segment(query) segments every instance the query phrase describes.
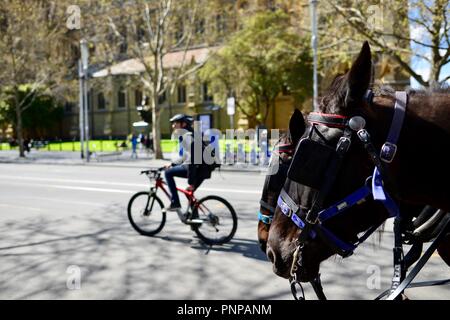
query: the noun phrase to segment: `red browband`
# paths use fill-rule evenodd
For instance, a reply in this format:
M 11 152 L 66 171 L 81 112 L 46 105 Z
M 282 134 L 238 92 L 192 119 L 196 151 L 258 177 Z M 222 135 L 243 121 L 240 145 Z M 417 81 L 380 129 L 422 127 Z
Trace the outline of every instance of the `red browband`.
M 308 115 L 307 120 L 312 124 L 319 124 L 324 125 L 329 127 L 344 128 L 348 125 L 348 121 L 349 117 L 341 115 L 334 114 L 320 113 L 316 112 L 312 112 Z

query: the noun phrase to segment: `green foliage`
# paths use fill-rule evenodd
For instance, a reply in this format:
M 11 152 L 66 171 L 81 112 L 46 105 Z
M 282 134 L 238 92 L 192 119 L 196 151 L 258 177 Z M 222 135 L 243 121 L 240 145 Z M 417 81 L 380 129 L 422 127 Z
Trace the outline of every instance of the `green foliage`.
M 19 101 L 24 101 L 24 105 L 30 103 L 29 107 L 22 112 L 23 128 L 29 136 L 37 138 L 40 136 L 46 136 L 53 127 L 62 121 L 63 115 L 63 110 L 62 106 L 57 105 L 53 97 L 36 93 L 36 96 L 30 95 L 30 86 L 19 86 Z M 0 96 L 0 122 L 11 124 L 15 127 L 17 117 L 14 105 L 13 93 L 7 89 Z
M 273 107 L 275 99 L 283 90 L 284 86 L 288 88 L 299 103 L 311 95 L 312 64 L 310 55 L 309 40 L 301 37 L 291 27 L 289 17 L 281 11 L 259 13 L 245 21 L 243 29 L 232 35 L 226 45 L 212 57 L 200 72 L 200 77 L 210 83 L 210 87 L 220 101 L 224 104 L 227 96 L 234 93 L 238 107 L 249 119 L 265 121 L 267 117 L 269 109 Z

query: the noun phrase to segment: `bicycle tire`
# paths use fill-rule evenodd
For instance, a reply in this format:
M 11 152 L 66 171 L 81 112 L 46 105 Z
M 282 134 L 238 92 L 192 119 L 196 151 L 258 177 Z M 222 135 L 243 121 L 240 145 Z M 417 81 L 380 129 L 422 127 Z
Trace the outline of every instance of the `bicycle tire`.
M 194 225 L 193 228 L 194 231 L 201 240 L 207 244 L 212 245 L 218 245 L 226 243 L 230 241 L 233 237 L 237 229 L 237 225 L 238 221 L 237 216 L 234 209 L 228 201 L 218 196 L 211 195 L 203 198 L 198 201 L 196 206 L 193 211 L 192 217 L 198 217 L 205 220 L 201 225 Z M 217 201 L 222 203 L 228 210 L 228 214 L 230 215 L 232 222 L 231 230 L 226 236 L 215 238 L 206 235 L 206 228 L 216 228 L 216 232 L 218 232 L 217 225 L 220 225 L 220 220 L 215 221 L 213 226 L 211 221 L 210 221 L 209 217 L 203 217 L 199 212 L 199 208 L 209 208 L 203 204 L 208 201 L 212 202 L 211 200 Z
M 164 205 L 162 201 L 159 197 L 154 194 L 150 195 L 150 193 L 145 191 L 137 193 L 133 195 L 129 201 L 127 210 L 128 214 L 128 218 L 132 226 L 136 231 L 142 235 L 148 236 L 152 236 L 160 232 L 163 228 L 165 224 L 166 220 L 166 213 L 164 209 Z M 144 200 L 146 202 L 146 206 L 151 205 L 152 201 L 150 200 L 154 199 L 153 205 L 158 204 L 160 208 L 161 212 L 161 219 L 159 223 L 160 224 L 156 223 L 156 228 L 148 230 L 140 226 L 140 223 L 135 222 L 136 218 L 133 215 L 134 211 L 132 209 L 134 204 L 138 198 L 143 197 L 147 197 L 148 201 Z M 137 210 L 140 211 L 140 216 L 142 216 L 142 210 Z M 148 215 L 151 216 L 152 212 Z

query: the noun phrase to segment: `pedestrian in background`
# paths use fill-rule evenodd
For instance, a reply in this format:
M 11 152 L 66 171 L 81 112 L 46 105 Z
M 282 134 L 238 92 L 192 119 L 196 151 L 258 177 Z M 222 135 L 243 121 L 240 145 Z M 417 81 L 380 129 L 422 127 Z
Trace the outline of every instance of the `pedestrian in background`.
M 136 152 L 138 141 L 137 137 L 134 133 L 131 138 L 132 151 L 131 158 L 136 158 L 137 160 L 137 152 Z

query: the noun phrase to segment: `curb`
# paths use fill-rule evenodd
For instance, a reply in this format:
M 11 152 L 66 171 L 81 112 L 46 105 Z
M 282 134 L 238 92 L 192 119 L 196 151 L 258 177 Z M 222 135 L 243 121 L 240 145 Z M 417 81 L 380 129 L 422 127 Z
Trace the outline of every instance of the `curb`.
M 0 164 L 24 164 L 47 165 L 74 166 L 82 166 L 103 167 L 126 168 L 138 168 L 143 169 L 155 166 L 150 162 L 155 160 L 147 160 L 151 163 L 147 163 L 143 161 L 141 163 L 129 164 L 125 163 L 120 164 L 120 160 L 116 161 L 116 163 L 110 162 L 90 162 L 88 163 L 80 160 L 78 161 L 70 161 L 66 160 L 58 161 L 47 161 L 45 160 L 41 161 L 38 159 L 5 159 L 0 158 Z M 219 170 L 215 170 L 215 172 L 242 172 L 259 173 L 263 173 L 267 171 L 267 168 L 262 167 L 253 168 L 235 167 L 227 165 L 222 165 Z M 165 160 L 156 160 L 158 161 L 169 163 L 171 161 Z

